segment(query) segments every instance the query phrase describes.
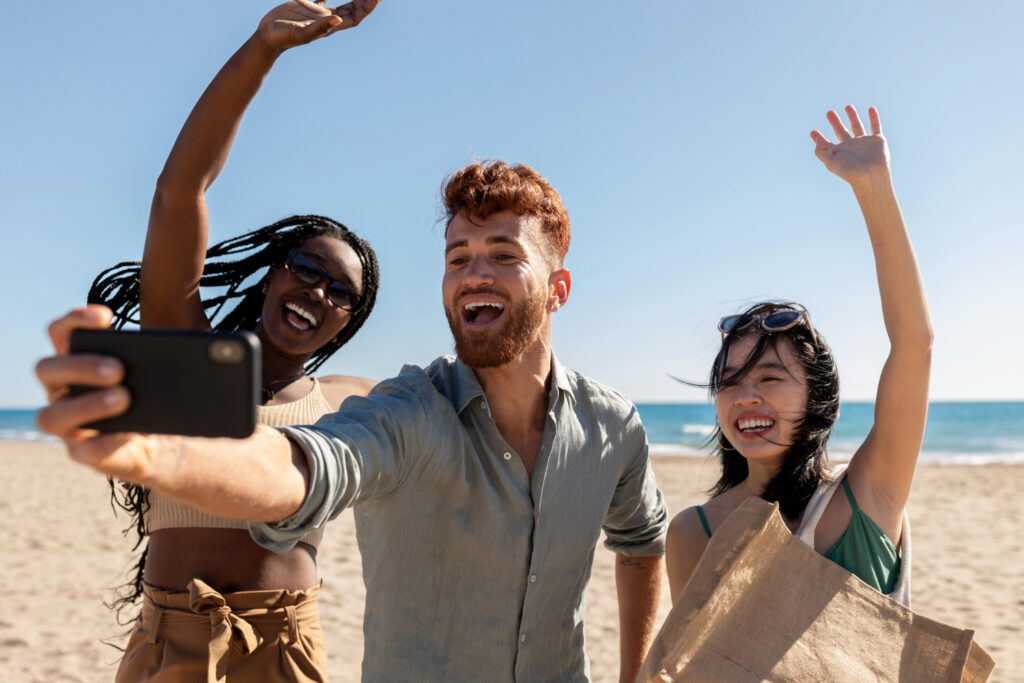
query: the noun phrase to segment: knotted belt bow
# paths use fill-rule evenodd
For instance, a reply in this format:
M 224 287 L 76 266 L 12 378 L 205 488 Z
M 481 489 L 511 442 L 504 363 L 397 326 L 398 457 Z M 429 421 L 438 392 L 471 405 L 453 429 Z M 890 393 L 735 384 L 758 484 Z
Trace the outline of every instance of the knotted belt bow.
M 250 623 L 232 612 L 222 595 L 200 579 L 194 578 L 188 585 L 190 610 L 197 614 L 209 616 L 211 628 L 211 636 L 208 647 L 208 682 L 224 683 L 226 679 L 227 652 L 229 648 L 234 648 L 240 655 L 248 655 L 260 645 L 262 638 Z

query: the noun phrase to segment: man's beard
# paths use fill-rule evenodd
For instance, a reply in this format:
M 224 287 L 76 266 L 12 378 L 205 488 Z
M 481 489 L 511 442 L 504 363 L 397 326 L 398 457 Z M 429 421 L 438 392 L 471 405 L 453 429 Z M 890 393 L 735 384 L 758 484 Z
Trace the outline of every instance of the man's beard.
M 546 308 L 546 293 L 542 291 L 535 296 L 512 304 L 507 304 L 503 315 L 508 319 L 499 326 L 479 332 L 464 329 L 461 308 L 453 311 L 446 307 L 445 311 L 455 342 L 455 352 L 459 359 L 471 368 L 483 368 L 500 366 L 519 358 L 534 340 L 538 330 L 543 325 Z

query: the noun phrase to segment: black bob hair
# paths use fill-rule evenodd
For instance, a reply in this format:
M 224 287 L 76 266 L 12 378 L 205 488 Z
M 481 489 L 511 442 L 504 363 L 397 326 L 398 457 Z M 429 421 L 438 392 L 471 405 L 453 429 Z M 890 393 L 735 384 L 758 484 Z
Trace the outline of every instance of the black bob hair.
M 766 487 L 761 497 L 770 502 L 777 502 L 783 515 L 792 520 L 799 517 L 816 489 L 826 477 L 826 444 L 839 413 L 839 383 L 838 372 L 832 352 L 821 334 L 809 327 L 809 319 L 786 330 L 770 332 L 763 330 L 758 322 L 777 310 L 804 307 L 792 302 L 778 302 L 766 301 L 753 305 L 743 312 L 727 334 L 715 359 L 707 386 L 712 398 L 724 387 L 748 374 L 767 352 L 777 352 L 778 344 L 785 338 L 792 346 L 795 357 L 806 372 L 808 397 L 805 414 L 795 422 L 795 441 L 788 449 L 782 466 Z M 715 451 L 721 462 L 722 474 L 710 492 L 713 497 L 742 483 L 748 474 L 747 461 L 732 446 L 717 423 L 708 443 L 715 443 Z M 753 349 L 743 365 L 726 375 L 725 365 L 730 349 L 737 340 L 755 335 L 756 339 Z

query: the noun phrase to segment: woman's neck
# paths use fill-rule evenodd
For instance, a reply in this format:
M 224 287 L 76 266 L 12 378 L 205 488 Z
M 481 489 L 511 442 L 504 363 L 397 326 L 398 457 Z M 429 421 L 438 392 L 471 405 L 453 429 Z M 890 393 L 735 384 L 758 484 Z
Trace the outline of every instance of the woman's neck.
M 770 482 L 779 471 L 781 464 L 748 460 L 748 474 L 746 479 L 741 483 L 750 491 L 752 495 L 761 496 L 764 492 Z
M 285 353 L 267 341 L 258 325 L 255 332 L 262 342 L 262 358 L 261 403 L 266 404 L 272 401 L 281 402 L 289 402 L 302 397 L 308 390 L 304 366 L 309 357 Z
M 261 328 L 258 324 L 254 331 L 262 344 L 262 380 L 264 389 L 271 383 L 281 383 L 299 378 L 304 375 L 304 365 L 309 360 L 309 356 L 300 356 L 283 352 L 268 341 Z

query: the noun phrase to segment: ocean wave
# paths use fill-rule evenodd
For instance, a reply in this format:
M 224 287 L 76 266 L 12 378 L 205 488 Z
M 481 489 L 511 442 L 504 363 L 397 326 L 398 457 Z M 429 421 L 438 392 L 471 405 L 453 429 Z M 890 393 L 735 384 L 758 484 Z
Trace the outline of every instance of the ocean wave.
M 993 452 L 971 453 L 940 451 L 922 451 L 919 462 L 930 464 L 949 465 L 978 465 L 1001 464 L 1024 464 L 1024 452 Z
M 709 449 L 691 447 L 683 444 L 664 444 L 654 443 L 649 445 L 649 453 L 657 455 L 690 456 L 707 456 L 711 454 L 711 450 Z
M 934 451 L 925 450 L 921 452 L 919 461 L 926 464 L 939 465 L 966 465 L 977 466 L 995 464 L 1024 464 L 1024 451 L 1005 451 L 997 452 L 991 451 L 973 452 Z M 657 455 L 700 456 L 709 456 L 713 452 L 711 448 L 698 448 L 687 444 L 671 443 L 651 443 L 649 449 L 650 453 Z M 855 453 L 851 448 L 829 449 L 829 459 L 833 462 L 848 462 Z
M 698 434 L 705 438 L 710 436 L 713 432 L 716 426 L 705 424 L 684 424 L 681 431 L 685 434 Z
M 0 441 L 40 442 L 58 442 L 59 440 L 53 436 L 36 430 L 24 429 L 0 429 Z

